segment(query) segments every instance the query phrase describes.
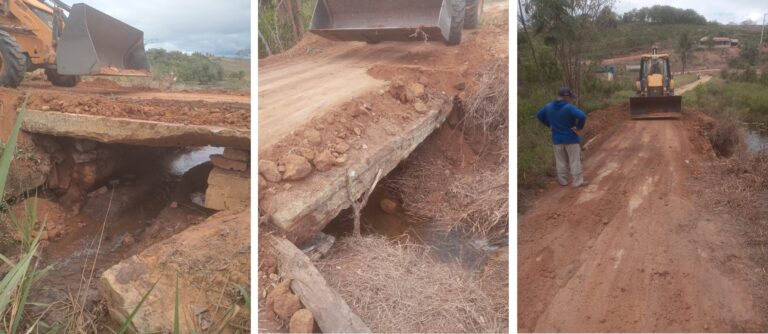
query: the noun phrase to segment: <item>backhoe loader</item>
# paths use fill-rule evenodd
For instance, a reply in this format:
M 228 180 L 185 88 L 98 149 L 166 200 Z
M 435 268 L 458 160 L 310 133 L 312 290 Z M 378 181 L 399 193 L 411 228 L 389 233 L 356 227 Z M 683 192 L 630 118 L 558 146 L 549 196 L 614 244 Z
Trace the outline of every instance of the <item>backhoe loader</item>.
M 656 48 L 653 48 L 651 54 L 641 56 L 640 71 L 640 76 L 635 86 L 637 97 L 630 97 L 630 114 L 633 119 L 672 118 L 679 118 L 682 111 L 682 96 L 674 96 L 674 81 L 671 71 L 668 54 L 658 54 Z
M 144 49 L 143 32 L 95 9 L 85 4 L 75 4 L 71 7 L 58 0 L 0 0 L 0 85 L 8 87 L 17 87 L 23 79 L 26 72 L 43 69 L 49 81 L 55 86 L 73 87 L 79 82 L 81 75 L 104 75 L 145 76 L 149 75 L 149 63 Z
M 370 43 L 392 40 L 399 41 L 442 41 L 449 45 L 457 45 L 461 42 L 462 28 L 473 29 L 479 25 L 483 9 L 483 0 L 363 0 L 319 0 L 316 5 L 310 27 L 310 32 L 332 40 L 343 41 L 364 41 Z

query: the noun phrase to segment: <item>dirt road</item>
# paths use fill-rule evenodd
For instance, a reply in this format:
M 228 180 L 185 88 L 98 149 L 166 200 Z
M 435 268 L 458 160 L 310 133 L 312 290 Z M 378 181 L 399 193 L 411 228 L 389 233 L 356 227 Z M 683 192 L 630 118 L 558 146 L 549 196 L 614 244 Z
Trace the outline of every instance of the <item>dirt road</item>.
M 435 74 L 443 79 L 437 86 L 447 93 L 458 93 L 452 86 L 470 74 L 466 72 L 488 54 L 506 52 L 506 46 L 498 43 L 498 36 L 492 33 L 487 35 L 478 34 L 479 30 L 464 31 L 464 39 L 460 47 L 451 47 L 439 42 L 384 42 L 376 44 L 368 44 L 361 42 L 331 42 L 309 33 L 300 43 L 285 54 L 268 58 L 259 62 L 259 151 L 263 151 L 309 122 L 312 118 L 337 109 L 343 104 L 369 93 L 383 92 L 388 81 L 407 78 L 413 81 L 430 81 Z M 484 5 L 486 25 L 490 25 L 491 21 L 506 20 L 507 2 L 495 2 Z M 499 44 L 494 48 L 489 48 L 488 44 Z
M 352 42 L 353 43 L 334 43 L 333 47 L 325 48 L 320 54 L 301 56 L 301 59 L 288 58 L 280 62 L 264 66 L 259 69 L 259 140 L 260 150 L 273 144 L 314 117 L 339 105 L 366 93 L 384 89 L 385 81 L 377 79 L 368 74 L 368 70 L 375 65 L 413 65 L 413 55 L 441 53 L 455 55 L 459 48 L 450 48 L 438 43 L 383 43 L 376 45 Z
M 698 85 L 703 84 L 711 80 L 713 76 L 707 75 L 700 77 L 702 78 L 689 84 L 679 89 L 675 92 L 678 95 L 682 95 L 686 92 L 690 91 L 697 87 Z
M 690 116 L 679 120 L 633 121 L 626 119 L 624 108 L 595 112 L 616 113 L 621 120 L 617 125 L 603 129 L 602 140 L 586 152 L 584 176 L 592 182 L 582 190 L 552 184 L 519 219 L 518 329 L 522 331 L 615 332 L 680 331 L 764 331 L 768 328 L 756 305 L 757 294 L 752 287 L 754 272 L 747 261 L 746 252 L 733 231 L 728 229 L 729 217 L 714 213 L 698 201 L 700 188 L 695 186 L 698 164 L 712 157 L 706 150 L 708 142 L 693 130 L 693 122 Z

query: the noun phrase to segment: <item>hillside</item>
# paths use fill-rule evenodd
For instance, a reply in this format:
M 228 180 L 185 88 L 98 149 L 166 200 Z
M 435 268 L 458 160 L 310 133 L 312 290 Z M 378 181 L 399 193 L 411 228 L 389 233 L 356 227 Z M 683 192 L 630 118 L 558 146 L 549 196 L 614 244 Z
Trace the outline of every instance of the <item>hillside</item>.
M 676 48 L 679 36 L 686 32 L 690 34 L 693 40 L 697 41 L 703 36 L 718 36 L 739 39 L 741 43 L 750 43 L 757 44 L 760 37 L 760 30 L 754 30 L 751 26 L 747 27 L 708 24 L 704 25 L 678 24 L 670 25 L 633 24 L 620 24 L 615 28 L 603 29 L 590 44 L 588 55 L 602 59 L 637 53 L 647 52 L 654 43 L 661 49 L 667 50 Z

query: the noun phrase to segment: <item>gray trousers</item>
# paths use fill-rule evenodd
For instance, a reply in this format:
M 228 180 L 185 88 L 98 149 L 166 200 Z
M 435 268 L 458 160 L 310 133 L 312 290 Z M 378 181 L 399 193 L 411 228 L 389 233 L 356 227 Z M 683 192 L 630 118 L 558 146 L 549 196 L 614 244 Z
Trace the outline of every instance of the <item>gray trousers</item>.
M 558 182 L 564 186 L 568 185 L 568 174 L 570 173 L 572 180 L 572 185 L 576 187 L 580 186 L 584 182 L 582 173 L 581 158 L 581 149 L 580 144 L 555 144 L 554 147 L 555 162 Z

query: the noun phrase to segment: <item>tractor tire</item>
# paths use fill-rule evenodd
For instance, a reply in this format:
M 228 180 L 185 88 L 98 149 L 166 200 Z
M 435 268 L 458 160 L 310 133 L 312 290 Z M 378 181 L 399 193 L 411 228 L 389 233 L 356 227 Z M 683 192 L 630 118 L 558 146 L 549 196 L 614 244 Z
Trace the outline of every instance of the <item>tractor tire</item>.
M 466 0 L 451 0 L 451 5 L 453 10 L 453 14 L 451 20 L 450 31 L 448 40 L 445 44 L 452 45 L 456 45 L 460 44 L 462 36 L 462 32 L 464 25 L 464 21 L 466 9 Z
M 0 86 L 16 88 L 22 81 L 26 72 L 27 59 L 16 40 L 12 35 L 5 31 L 0 30 Z
M 466 0 L 466 11 L 464 21 L 464 29 L 474 29 L 478 27 L 480 23 L 482 17 L 484 0 Z
M 47 78 L 54 86 L 65 87 L 73 87 L 77 85 L 80 81 L 80 76 L 76 75 L 62 75 L 58 73 L 56 69 L 45 69 L 45 73 Z

